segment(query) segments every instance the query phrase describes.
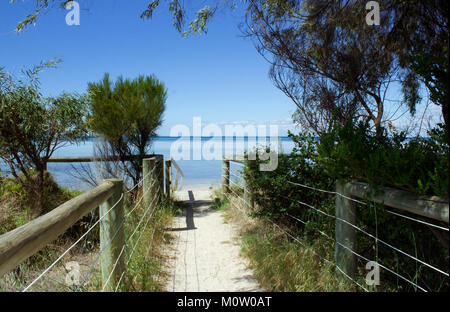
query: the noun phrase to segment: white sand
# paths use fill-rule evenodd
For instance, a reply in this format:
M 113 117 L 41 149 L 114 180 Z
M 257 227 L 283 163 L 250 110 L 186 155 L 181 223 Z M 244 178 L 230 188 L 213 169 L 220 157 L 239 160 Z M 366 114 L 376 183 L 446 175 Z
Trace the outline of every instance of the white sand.
M 194 202 L 190 201 L 192 209 L 186 208 L 181 216 L 175 217 L 172 232 L 177 237 L 173 247 L 169 268 L 172 275 L 165 288 L 169 291 L 181 292 L 188 291 L 223 292 L 246 291 L 258 291 L 262 290 L 252 275 L 252 271 L 247 268 L 248 264 L 247 260 L 239 255 L 240 247 L 236 240 L 235 230 L 232 225 L 224 223 L 223 212 L 210 210 L 209 206 L 211 202 L 210 191 L 206 189 L 193 189 Z M 180 191 L 176 194 L 179 199 L 185 200 L 189 199 L 188 191 Z

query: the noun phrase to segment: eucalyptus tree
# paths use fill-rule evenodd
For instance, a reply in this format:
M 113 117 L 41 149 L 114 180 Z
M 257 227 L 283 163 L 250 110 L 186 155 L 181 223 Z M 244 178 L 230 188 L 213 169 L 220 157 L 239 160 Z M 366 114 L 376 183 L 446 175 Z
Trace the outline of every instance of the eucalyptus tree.
M 302 124 L 318 133 L 326 132 L 329 120 L 334 116 L 343 124 L 351 118 L 370 120 L 375 129 L 379 132 L 383 124 L 392 118 L 387 111 L 395 112 L 403 106 L 406 113 L 407 109 L 413 114 L 420 99 L 420 75 L 410 66 L 407 55 L 413 51 L 414 41 L 405 46 L 399 39 L 400 25 L 404 24 L 405 12 L 403 1 L 379 1 L 379 25 L 368 24 L 365 19 L 369 12 L 366 7 L 367 1 L 335 0 L 319 0 L 285 1 L 257 0 L 249 2 L 245 31 L 248 36 L 254 39 L 257 49 L 271 64 L 270 76 L 276 86 L 286 94 L 298 106 L 296 117 Z M 418 32 L 420 23 L 409 23 L 401 31 L 412 36 Z M 393 99 L 386 96 L 395 92 L 399 85 L 404 98 L 397 96 Z M 430 7 L 423 1 L 419 1 L 418 5 Z M 415 10 L 414 14 L 418 16 L 424 12 Z M 435 37 L 429 33 L 430 41 Z M 436 13 L 437 7 L 431 7 Z
M 77 142 L 86 136 L 85 119 L 87 106 L 85 97 L 72 94 L 64 93 L 57 97 L 43 97 L 40 92 L 38 74 L 46 68 L 53 67 L 57 64 L 57 59 L 48 62 L 44 62 L 30 70 L 23 71 L 23 78 L 17 78 L 0 68 L 0 159 L 8 165 L 11 173 L 27 192 L 30 208 L 28 212 L 28 219 L 38 216 L 50 208 L 51 204 L 46 202 L 48 195 L 45 187 L 48 181 L 47 162 L 56 150 L 69 143 Z
M 445 125 L 448 133 L 450 120 L 450 91 L 449 58 L 449 32 L 448 17 L 450 14 L 450 2 L 443 0 L 411 1 L 403 1 L 398 0 L 388 3 L 389 9 L 395 12 L 395 19 L 388 39 L 397 43 L 396 53 L 399 57 L 401 66 L 411 68 L 420 76 L 421 80 L 429 91 L 431 101 L 437 105 L 441 106 L 442 114 Z
M 230 0 L 226 1 L 212 0 L 204 2 L 201 9 L 189 9 L 180 0 L 148 0 L 147 8 L 140 13 L 141 19 L 151 19 L 160 5 L 166 2 L 173 19 L 173 25 L 182 35 L 203 33 L 207 32 L 207 23 L 223 8 L 233 9 L 239 5 L 243 6 L 246 12 L 242 29 L 254 42 L 257 49 L 271 65 L 270 75 L 276 87 L 283 91 L 297 106 L 295 117 L 299 122 L 317 133 L 325 131 L 329 118 L 335 117 L 342 123 L 352 117 L 369 119 L 378 131 L 383 123 L 393 118 L 387 111 L 388 106 L 398 105 L 390 110 L 395 113 L 402 106 L 413 115 L 420 100 L 419 90 L 422 83 L 429 89 L 431 100 L 442 108 L 442 114 L 448 130 L 450 93 L 448 37 L 448 21 L 449 5 L 447 0 L 421 0 L 415 1 L 393 0 L 369 1 L 378 4 L 380 20 L 378 25 L 368 25 L 365 20 L 369 12 L 366 6 L 369 2 L 365 0 Z M 16 26 L 18 31 L 35 22 L 38 16 L 53 3 L 66 4 L 70 1 L 56 0 L 37 0 L 35 10 Z M 392 84 L 401 86 L 402 98 L 386 99 Z
M 89 125 L 92 130 L 102 136 L 109 146 L 107 150 L 119 157 L 125 171 L 135 184 L 140 180 L 142 169 L 142 160 L 148 153 L 154 136 L 156 136 L 156 131 L 161 124 L 167 96 L 166 86 L 154 76 L 140 76 L 135 79 L 125 79 L 120 76 L 114 84 L 110 79 L 109 74 L 105 74 L 104 78 L 96 83 L 89 83 L 88 90 L 91 99 Z M 129 156 L 138 156 L 133 159 Z

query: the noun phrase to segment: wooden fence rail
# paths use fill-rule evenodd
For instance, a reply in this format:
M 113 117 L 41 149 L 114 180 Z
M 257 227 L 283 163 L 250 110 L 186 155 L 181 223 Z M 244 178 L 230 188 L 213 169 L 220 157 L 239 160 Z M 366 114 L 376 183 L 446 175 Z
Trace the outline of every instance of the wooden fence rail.
M 68 201 L 49 212 L 15 229 L 0 236 L 0 278 L 64 233 L 68 229 L 84 216 L 98 207 L 101 220 L 100 233 L 101 261 L 102 281 L 104 290 L 111 291 L 115 289 L 120 278 L 119 273 L 124 272 L 124 254 L 120 252 L 124 247 L 125 241 L 123 225 L 124 221 L 124 212 L 123 201 L 124 189 L 123 180 L 117 179 L 106 179 L 102 184 Z M 160 204 L 164 190 L 164 162 L 163 155 L 154 155 L 150 158 L 143 159 L 143 193 L 145 205 L 149 205 L 153 198 L 157 197 L 154 205 Z M 76 158 L 52 159 L 53 162 L 64 162 L 95 161 L 94 158 Z
M 366 198 L 371 201 L 411 213 L 444 222 L 449 223 L 449 202 L 436 196 L 419 196 L 409 192 L 387 187 L 379 186 L 375 188 L 371 187 L 369 184 L 360 182 L 351 182 L 344 185 L 345 192 L 354 197 L 359 198 Z
M 49 159 L 48 158 L 48 163 L 63 163 L 80 162 L 84 163 L 85 162 L 110 161 L 120 161 L 122 157 L 116 156 L 110 156 L 106 157 L 102 156 L 101 157 L 97 156 L 90 156 L 86 157 L 53 157 Z M 142 159 L 141 156 L 137 155 L 133 155 L 129 156 L 125 156 L 123 159 L 126 161 L 137 160 Z M 149 154 L 151 155 L 146 155 L 142 158 L 146 159 L 151 158 L 157 156 L 161 156 L 163 155 L 153 154 Z
M 351 199 L 358 198 L 367 200 L 410 213 L 429 218 L 443 222 L 449 223 L 449 202 L 436 196 L 421 196 L 408 192 L 392 188 L 379 186 L 375 188 L 366 183 L 358 182 L 354 182 L 342 183 L 336 182 L 335 199 L 336 208 L 335 215 L 336 219 L 335 226 L 335 263 L 349 276 L 353 278 L 356 271 L 356 255 L 349 250 L 354 250 L 356 245 L 356 238 L 357 230 L 349 224 L 355 224 L 357 215 L 356 203 Z M 224 157 L 222 164 L 222 189 L 225 194 L 229 193 L 230 183 L 230 162 L 244 163 L 240 158 Z M 247 206 L 253 208 L 253 195 L 250 191 L 249 182 L 244 180 L 244 200 Z
M 48 213 L 29 222 L 24 225 L 4 234 L 0 236 L 0 277 L 14 268 L 29 257 L 37 252 L 62 234 L 82 217 L 96 208 L 109 199 L 116 192 L 115 181 L 106 180 L 101 185 L 74 198 L 66 202 Z
M 184 179 L 184 175 L 181 169 L 178 165 L 175 160 L 171 158 L 170 161 L 171 161 L 171 165 L 175 168 L 175 182 L 174 189 L 177 189 L 179 185 L 178 184 L 178 176 L 180 176 L 180 187 L 182 187 Z
M 343 184 L 336 182 L 336 216 L 335 237 L 337 244 L 335 246 L 335 261 L 345 273 L 353 278 L 356 270 L 356 255 L 347 249 L 353 250 L 356 245 L 356 238 L 357 230 L 347 223 L 354 224 L 358 213 L 355 202 L 351 198 L 358 198 L 367 200 L 414 214 L 425 217 L 444 222 L 449 223 L 449 202 L 436 196 L 420 196 L 409 192 L 387 187 L 378 186 L 375 188 L 366 183 L 360 182 L 350 182 Z

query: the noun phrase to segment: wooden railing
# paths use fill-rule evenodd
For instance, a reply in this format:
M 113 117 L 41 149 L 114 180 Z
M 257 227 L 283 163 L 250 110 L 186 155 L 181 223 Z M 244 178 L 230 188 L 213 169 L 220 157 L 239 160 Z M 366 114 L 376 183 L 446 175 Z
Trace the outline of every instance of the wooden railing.
M 166 167 L 165 165 L 166 171 L 165 175 L 166 181 L 166 194 L 170 195 L 172 191 L 176 191 L 177 189 L 182 188 L 183 183 L 184 179 L 184 175 L 182 171 L 174 159 L 170 158 L 170 159 L 166 161 Z M 175 181 L 173 184 L 172 181 L 172 166 L 175 170 Z M 178 175 L 181 178 L 180 185 L 178 185 Z
M 24 225 L 0 236 L 0 277 L 11 270 L 54 240 L 74 224 L 82 217 L 109 200 L 115 195 L 121 194 L 123 184 L 122 180 L 106 180 L 101 185 L 74 198 L 54 209 L 48 213 L 31 221 Z M 116 212 L 122 209 L 122 205 L 120 204 L 115 207 Z
M 356 224 L 356 219 L 357 213 L 356 202 L 351 199 L 358 198 L 367 200 L 414 214 L 443 222 L 449 223 L 449 202 L 442 199 L 436 196 L 421 196 L 408 192 L 387 187 L 377 186 L 376 189 L 366 183 L 358 182 L 350 182 L 343 184 L 336 182 L 336 215 L 335 238 L 337 243 L 335 249 L 335 262 L 350 276 L 354 276 L 356 269 L 356 255 L 349 250 L 356 246 L 356 241 L 357 229 L 351 225 Z
M 449 202 L 436 196 L 421 196 L 408 192 L 392 188 L 379 186 L 375 188 L 366 183 L 360 182 L 348 182 L 342 184 L 337 181 L 335 191 L 319 190 L 335 195 L 335 203 L 336 207 L 335 214 L 335 264 L 346 274 L 351 278 L 354 276 L 356 269 L 356 256 L 353 250 L 356 245 L 356 241 L 357 227 L 355 226 L 357 213 L 356 202 L 356 198 L 367 200 L 413 214 L 443 222 L 449 224 Z M 230 162 L 245 163 L 238 157 L 224 157 L 222 164 L 222 190 L 224 194 L 230 194 Z M 243 187 L 244 193 L 243 202 L 250 210 L 254 209 L 253 194 L 249 193 L 248 181 L 244 180 Z M 307 188 L 314 189 L 314 188 L 306 186 Z M 448 228 L 447 231 L 447 240 L 448 238 Z
M 53 157 L 49 159 L 48 158 L 48 163 L 67 163 L 78 162 L 76 163 L 82 162 L 86 162 L 109 161 L 118 161 L 122 160 L 129 161 L 138 159 L 142 159 L 143 158 L 140 156 L 136 155 L 132 155 L 130 156 L 121 157 L 117 156 L 97 156 L 75 157 Z M 143 157 L 145 159 L 147 159 L 160 156 L 161 155 L 155 154 L 150 154 Z
M 36 253 L 48 244 L 56 239 L 85 215 L 99 207 L 99 217 L 101 222 L 100 231 L 100 239 L 103 289 L 109 291 L 116 289 L 120 273 L 125 270 L 123 258 L 124 254 L 120 253 L 124 247 L 125 241 L 123 225 L 124 221 L 124 215 L 123 198 L 125 193 L 123 181 L 119 179 L 106 179 L 98 186 L 68 201 L 49 212 L 15 229 L 0 236 L 0 278 L 4 275 L 15 268 L 25 260 Z M 143 160 L 143 193 L 142 198 L 146 206 L 160 204 L 164 191 L 164 164 L 163 155 L 154 155 Z M 85 161 L 87 158 L 66 158 L 62 159 L 52 159 L 52 162 L 72 162 Z M 93 157 L 88 160 L 92 161 Z

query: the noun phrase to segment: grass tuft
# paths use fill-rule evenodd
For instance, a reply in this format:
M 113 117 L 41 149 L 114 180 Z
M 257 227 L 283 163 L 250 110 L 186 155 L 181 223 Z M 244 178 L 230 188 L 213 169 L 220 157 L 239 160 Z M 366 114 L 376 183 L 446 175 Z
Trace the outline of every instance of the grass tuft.
M 282 292 L 332 292 L 355 291 L 354 284 L 339 278 L 333 264 L 322 259 L 332 260 L 334 256 L 334 246 L 328 241 L 321 237 L 316 238 L 312 241 L 306 238 L 298 237 L 300 243 L 289 238 L 279 229 L 263 219 L 248 217 L 252 212 L 243 210 L 242 202 L 234 197 L 229 201 L 221 201 L 226 211 L 225 219 L 234 224 L 239 228 L 242 255 L 249 259 L 249 265 L 262 288 L 267 291 Z

